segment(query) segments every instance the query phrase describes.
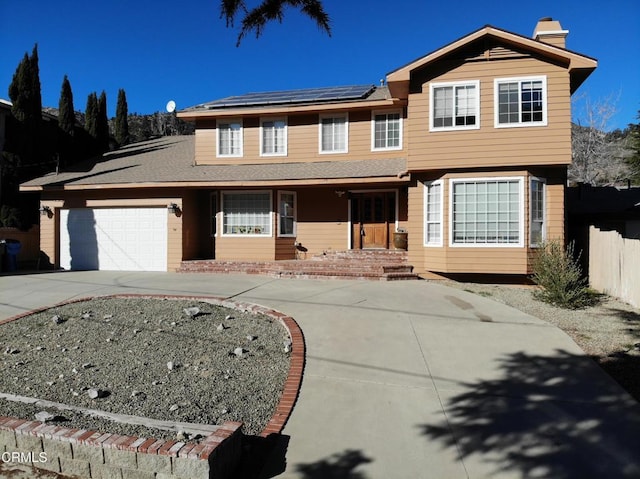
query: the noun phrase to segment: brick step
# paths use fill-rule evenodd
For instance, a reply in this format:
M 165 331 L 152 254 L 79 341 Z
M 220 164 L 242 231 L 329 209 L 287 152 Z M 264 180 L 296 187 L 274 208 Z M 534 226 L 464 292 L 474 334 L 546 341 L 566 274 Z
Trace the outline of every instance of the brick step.
M 278 277 L 305 278 L 395 280 L 419 279 L 419 276 L 413 273 L 413 267 L 406 262 L 406 252 L 383 251 L 359 251 L 333 252 L 302 260 L 260 261 L 195 260 L 182 262 L 179 272 L 207 273 L 227 273 L 262 274 Z

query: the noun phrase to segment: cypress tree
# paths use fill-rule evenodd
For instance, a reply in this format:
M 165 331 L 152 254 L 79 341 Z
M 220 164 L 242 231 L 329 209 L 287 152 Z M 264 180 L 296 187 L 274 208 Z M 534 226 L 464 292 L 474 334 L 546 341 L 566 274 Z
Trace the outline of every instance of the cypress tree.
M 32 97 L 32 113 L 37 122 L 40 122 L 42 118 L 42 110 L 41 87 L 39 76 L 39 60 L 37 44 L 35 44 L 30 58 L 31 70 L 31 77 L 30 77 Z
M 26 52 L 24 57 L 17 67 L 8 90 L 9 96 L 12 103 L 12 111 L 13 115 L 18 121 L 23 122 L 27 120 L 31 112 L 29 105 L 31 97 L 30 85 L 31 67 L 31 63 Z
M 66 74 L 63 80 L 59 104 L 59 112 L 58 123 L 61 130 L 65 133 L 71 136 L 74 136 L 75 118 L 75 113 L 73 103 L 73 96 L 70 83 Z
M 41 145 L 41 137 L 42 111 L 37 46 L 36 44 L 30 57 L 25 53 L 13 76 L 8 92 L 13 105 L 12 110 L 13 115 L 19 123 L 20 132 L 16 140 L 17 146 L 17 153 L 22 159 L 24 164 L 31 164 L 37 160 L 38 149 Z
M 102 151 L 107 151 L 109 148 L 109 128 L 107 112 L 107 100 L 105 91 L 102 91 L 98 101 L 96 125 L 96 136 L 98 144 Z
M 97 125 L 98 105 L 97 94 L 94 92 L 88 95 L 86 108 L 85 115 L 85 128 L 88 133 L 95 139 L 97 138 Z
M 128 120 L 128 106 L 124 89 L 120 89 L 118 93 L 118 97 L 115 122 L 115 136 L 117 143 L 121 146 L 128 144 L 130 140 Z

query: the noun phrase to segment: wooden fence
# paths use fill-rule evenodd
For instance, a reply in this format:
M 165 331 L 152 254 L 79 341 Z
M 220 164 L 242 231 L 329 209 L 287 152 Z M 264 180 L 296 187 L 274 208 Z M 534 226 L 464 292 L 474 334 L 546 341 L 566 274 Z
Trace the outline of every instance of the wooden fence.
M 597 290 L 619 298 L 635 307 L 640 307 L 640 239 L 623 238 L 617 231 L 602 231 L 591 225 L 589 235 L 589 279 L 591 287 Z
M 40 255 L 40 229 L 39 225 L 34 225 L 27 231 L 22 231 L 16 228 L 0 228 L 0 239 L 13 239 L 21 242 L 21 249 L 17 256 L 18 265 L 20 269 L 25 268 L 32 268 L 37 265 L 37 262 Z

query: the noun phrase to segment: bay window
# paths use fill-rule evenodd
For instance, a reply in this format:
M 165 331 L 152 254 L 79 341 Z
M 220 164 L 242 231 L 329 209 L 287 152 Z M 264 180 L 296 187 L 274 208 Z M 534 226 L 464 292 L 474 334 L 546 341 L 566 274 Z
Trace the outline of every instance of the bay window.
M 478 179 L 452 179 L 450 191 L 450 226 L 451 232 L 450 245 L 455 246 L 523 246 L 523 178 L 480 178 Z

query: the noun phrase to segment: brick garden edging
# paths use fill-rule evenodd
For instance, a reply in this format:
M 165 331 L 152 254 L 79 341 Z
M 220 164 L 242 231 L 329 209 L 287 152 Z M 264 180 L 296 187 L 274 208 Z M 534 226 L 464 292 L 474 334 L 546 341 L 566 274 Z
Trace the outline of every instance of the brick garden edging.
M 3 462 L 16 462 L 59 473 L 89 478 L 184 479 L 209 478 L 224 479 L 230 476 L 236 468 L 241 457 L 242 423 L 227 421 L 198 443 L 118 435 L 83 429 L 72 429 L 29 420 L 0 416 L 0 451 L 3 455 Z M 293 318 L 282 313 L 259 305 L 231 300 L 219 297 L 174 295 L 117 294 L 76 299 L 31 311 L 0 321 L 0 325 L 61 305 L 101 298 L 157 298 L 198 300 L 244 312 L 264 315 L 279 321 L 287 330 L 292 342 L 289 373 L 278 406 L 260 436 L 267 437 L 282 431 L 292 411 L 298 396 L 304 366 L 305 348 L 303 333 Z M 15 458 L 6 454 L 23 453 Z

